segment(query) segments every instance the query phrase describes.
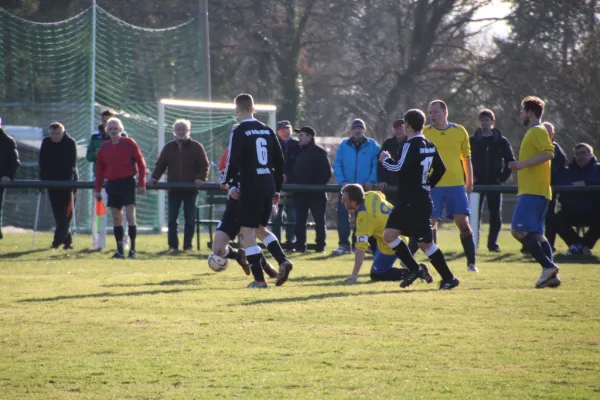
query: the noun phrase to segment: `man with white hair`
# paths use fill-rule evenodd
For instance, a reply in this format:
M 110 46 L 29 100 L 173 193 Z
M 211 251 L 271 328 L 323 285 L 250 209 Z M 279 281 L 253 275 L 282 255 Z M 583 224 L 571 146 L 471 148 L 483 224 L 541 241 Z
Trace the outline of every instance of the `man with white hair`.
M 136 259 L 136 253 L 135 249 L 137 232 L 135 209 L 136 191 L 136 176 L 139 172 L 137 193 L 141 194 L 145 193 L 146 164 L 140 149 L 136 142 L 130 138 L 120 136 L 124 129 L 121 120 L 113 117 L 107 121 L 106 128 L 110 140 L 102 144 L 97 154 L 97 165 L 95 187 L 96 199 L 102 199 L 101 191 L 105 179 L 107 180 L 106 189 L 108 197 L 107 205 L 111 210 L 113 221 L 113 231 L 117 244 L 117 251 L 112 257 L 116 259 L 125 259 L 123 241 L 124 235 L 122 208 L 125 207 L 125 213 L 128 224 L 128 233 L 130 241 L 130 250 L 127 258 Z
M 173 125 L 174 139 L 164 146 L 158 159 L 148 185 L 152 185 L 160 180 L 161 176 L 167 171 L 167 182 L 189 182 L 195 184 L 196 189 L 182 190 L 168 190 L 168 244 L 170 252 L 178 252 L 180 247 L 177 233 L 179 212 L 183 203 L 184 225 L 184 232 L 183 251 L 189 251 L 193 249 L 192 242 L 194 231 L 196 199 L 199 188 L 207 181 L 209 173 L 209 161 L 203 145 L 190 137 L 191 125 L 190 120 L 178 119 Z

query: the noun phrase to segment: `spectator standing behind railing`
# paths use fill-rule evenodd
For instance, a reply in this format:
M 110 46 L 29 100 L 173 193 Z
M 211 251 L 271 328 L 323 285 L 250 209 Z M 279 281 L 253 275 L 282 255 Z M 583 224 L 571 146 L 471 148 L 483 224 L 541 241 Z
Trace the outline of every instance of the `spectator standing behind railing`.
M 277 214 L 273 219 L 272 232 L 278 239 L 284 249 L 290 250 L 294 249 L 296 213 L 296 208 L 294 204 L 294 196 L 288 195 L 284 204 L 279 204 Z M 284 183 L 290 184 L 297 183 L 294 174 L 294 166 L 298 155 L 300 151 L 300 145 L 298 140 L 292 137 L 292 125 L 288 120 L 278 122 L 276 131 L 284 156 Z M 281 233 L 281 223 L 285 221 L 293 225 L 285 226 L 286 236 L 285 244 L 282 240 Z
M 136 183 L 135 176 L 139 173 L 139 179 L 137 192 L 141 194 L 145 193 L 146 164 L 139 147 L 133 139 L 121 136 L 123 129 L 121 120 L 113 117 L 107 121 L 106 128 L 110 140 L 103 143 L 97 154 L 97 167 L 95 184 L 96 200 L 102 199 L 101 191 L 104 183 L 104 179 L 107 179 L 106 190 L 108 197 L 107 204 L 110 208 L 113 219 L 113 231 L 117 245 L 117 251 L 112 257 L 116 259 L 125 259 L 123 241 L 124 235 L 122 207 L 125 207 L 125 212 L 128 225 L 128 232 L 131 245 L 128 258 L 136 259 L 135 249 L 137 232 L 135 209 L 136 197 Z
M 14 176 L 20 164 L 19 157 L 15 141 L 12 137 L 8 135 L 2 127 L 2 121 L 0 117 L 0 182 L 3 184 L 7 184 L 14 180 Z M 0 239 L 3 239 L 2 226 L 2 211 L 5 191 L 5 187 L 0 187 Z
M 324 185 L 328 183 L 332 176 L 332 171 L 326 150 L 315 143 L 316 131 L 311 127 L 307 126 L 296 130 L 298 134 L 301 150 L 295 162 L 294 171 L 296 183 L 303 184 Z M 307 252 L 306 239 L 308 212 L 310 210 L 315 223 L 316 239 L 316 252 L 321 253 L 325 251 L 326 243 L 326 210 L 327 194 L 323 192 L 298 192 L 295 197 L 296 209 L 296 252 Z
M 399 119 L 393 122 L 393 135 L 383 142 L 380 153 L 385 151 L 389 153 L 394 160 L 399 159 L 399 153 L 406 139 L 404 123 L 404 119 Z M 385 192 L 387 186 L 394 185 L 398 183 L 397 173 L 389 171 L 383 167 L 380 162 L 378 165 L 378 179 L 377 190 L 385 193 L 386 198 L 390 203 L 394 204 L 396 199 L 396 192 Z
M 50 137 L 46 137 L 42 142 L 39 155 L 39 176 L 41 181 L 78 181 L 77 162 L 77 148 L 75 140 L 69 135 L 61 123 L 56 122 L 49 125 L 49 131 Z M 72 249 L 73 240 L 70 227 L 73 216 L 74 205 L 72 201 L 72 189 L 48 189 L 48 195 L 56 224 L 53 241 L 51 247 L 57 250 L 61 244 L 65 250 Z
M 494 128 L 495 120 L 495 114 L 490 109 L 482 109 L 479 114 L 480 126 L 470 138 L 474 183 L 481 185 L 500 185 L 508 180 L 512 172 L 508 167 L 508 163 L 515 160 L 514 154 L 511 145 L 498 129 Z M 502 192 L 484 192 L 480 194 L 479 211 L 479 221 L 481 221 L 484 200 L 486 199 L 490 217 L 487 247 L 490 252 L 501 252 L 498 242 L 498 238 L 501 228 Z M 480 230 L 480 222 L 476 229 Z
M 150 186 L 159 181 L 162 175 L 167 171 L 167 182 L 193 182 L 198 189 L 208 180 L 209 170 L 209 161 L 203 145 L 190 138 L 191 124 L 189 120 L 177 119 L 173 125 L 173 131 L 175 139 L 166 144 L 162 149 L 151 177 L 148 183 Z M 192 242 L 194 233 L 196 200 L 198 191 L 190 188 L 190 190 L 168 190 L 168 245 L 170 253 L 179 251 L 178 228 L 178 216 L 183 203 L 184 229 L 183 251 L 189 251 L 193 249 Z
M 96 175 L 97 165 L 97 155 L 102 144 L 110 140 L 110 138 L 105 129 L 107 121 L 111 118 L 115 116 L 115 113 L 107 109 L 101 113 L 101 123 L 96 131 L 92 135 L 88 144 L 86 155 L 86 160 L 92 164 L 94 177 Z M 92 248 L 96 250 L 101 250 L 106 247 L 107 214 L 92 219 Z M 102 188 L 102 194 L 104 203 L 107 203 L 107 196 L 106 191 Z M 120 133 L 122 137 L 126 137 L 129 135 L 124 131 Z M 125 247 L 127 240 L 127 235 L 124 236 Z M 97 223 L 99 219 L 99 227 Z
M 379 157 L 380 147 L 376 141 L 365 136 L 366 126 L 363 120 L 359 119 L 354 119 L 351 125 L 351 137 L 342 141 L 338 148 L 334 162 L 334 175 L 337 182 L 341 185 L 345 185 L 349 183 L 357 183 L 363 186 L 366 191 L 373 189 L 377 182 L 378 155 Z M 341 202 L 341 195 L 338 201 L 338 222 L 337 227 L 339 238 L 339 245 L 338 249 L 334 250 L 333 255 L 351 254 L 351 247 L 349 239 L 351 231 L 350 226 L 350 216 L 344 205 Z
M 600 210 L 598 206 L 600 202 L 600 192 L 561 192 L 559 196 L 560 210 L 556 215 L 558 234 L 565 242 L 569 246 L 568 255 L 590 255 L 593 248 L 600 237 Z M 585 143 L 575 145 L 573 159 L 567 168 L 559 178 L 558 184 L 580 186 L 600 185 L 600 168 L 591 146 Z M 582 238 L 575 230 L 573 226 L 589 226 L 588 230 Z

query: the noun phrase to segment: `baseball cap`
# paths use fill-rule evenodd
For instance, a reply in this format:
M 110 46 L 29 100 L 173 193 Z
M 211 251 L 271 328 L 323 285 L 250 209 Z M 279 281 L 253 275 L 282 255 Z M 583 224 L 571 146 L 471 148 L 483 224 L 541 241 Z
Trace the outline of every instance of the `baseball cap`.
M 295 129 L 293 130 L 297 133 L 303 132 L 308 134 L 314 137 L 315 135 L 316 137 L 316 132 L 312 127 L 308 126 L 304 126 L 298 129 Z
M 365 122 L 361 119 L 354 119 L 352 122 L 351 126 L 352 128 L 357 127 L 362 127 L 363 129 L 367 129 L 366 128 Z
M 277 123 L 277 129 L 285 128 L 293 126 L 291 124 L 288 120 L 282 120 Z
M 393 122 L 393 128 L 395 128 L 400 125 L 404 125 L 405 123 L 403 119 L 398 119 Z

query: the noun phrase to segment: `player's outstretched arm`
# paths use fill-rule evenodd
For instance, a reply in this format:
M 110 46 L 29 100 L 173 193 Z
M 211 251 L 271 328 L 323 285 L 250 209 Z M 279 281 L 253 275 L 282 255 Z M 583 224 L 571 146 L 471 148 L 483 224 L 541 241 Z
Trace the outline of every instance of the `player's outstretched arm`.
M 355 283 L 363 263 L 364 263 L 366 252 L 357 248 L 355 251 L 355 260 L 353 270 L 351 275 L 346 279 L 346 283 Z

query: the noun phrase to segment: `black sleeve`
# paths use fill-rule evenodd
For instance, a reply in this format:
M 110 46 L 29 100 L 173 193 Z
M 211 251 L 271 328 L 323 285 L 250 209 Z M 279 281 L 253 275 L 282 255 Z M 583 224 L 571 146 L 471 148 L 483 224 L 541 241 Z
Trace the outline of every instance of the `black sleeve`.
M 233 130 L 230 136 L 229 151 L 227 162 L 225 166 L 224 171 L 220 178 L 220 183 L 224 184 L 237 177 L 239 170 L 239 166 L 242 162 L 243 144 L 244 137 L 241 131 Z
M 329 159 L 325 150 L 320 150 L 317 155 L 318 157 L 315 162 L 318 171 L 322 171 L 321 180 L 317 183 L 322 184 L 327 184 L 330 180 L 332 176 L 332 168 Z
M 77 147 L 75 139 L 71 139 L 70 144 L 71 144 L 69 154 L 70 159 L 71 175 L 71 180 L 76 181 L 78 181 L 77 157 Z
M 512 170 L 508 166 L 509 162 L 515 161 L 513 150 L 510 144 L 506 138 L 503 138 L 503 149 L 502 153 L 503 163 L 503 168 L 500 174 L 499 178 L 499 182 L 502 183 L 506 182 L 512 174 Z
M 272 164 L 272 168 L 274 175 L 275 189 L 278 194 L 281 190 L 283 182 L 284 166 L 284 158 L 282 149 L 279 141 L 275 133 L 271 129 L 271 133 L 273 140 L 273 148 L 271 160 Z
M 20 164 L 19 156 L 15 140 L 10 140 L 8 146 L 9 146 L 8 157 L 9 157 L 7 175 L 12 181 Z
M 419 150 L 416 145 L 406 142 L 401 149 L 399 162 L 394 161 L 392 158 L 388 158 L 381 163 L 384 168 L 388 171 L 393 172 L 398 172 L 403 169 L 410 169 L 412 164 L 416 161 L 418 164 L 418 156 Z
M 446 171 L 445 165 L 441 157 L 437 151 L 433 154 L 432 167 L 433 170 L 430 175 L 429 180 L 430 185 L 433 189 L 439 182 L 443 176 Z

